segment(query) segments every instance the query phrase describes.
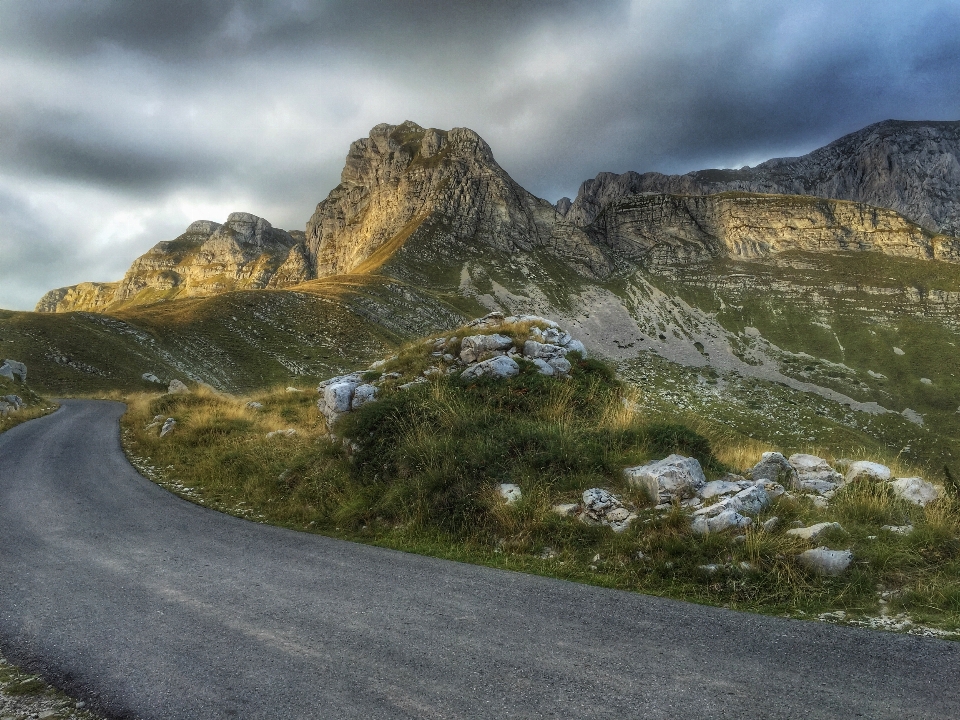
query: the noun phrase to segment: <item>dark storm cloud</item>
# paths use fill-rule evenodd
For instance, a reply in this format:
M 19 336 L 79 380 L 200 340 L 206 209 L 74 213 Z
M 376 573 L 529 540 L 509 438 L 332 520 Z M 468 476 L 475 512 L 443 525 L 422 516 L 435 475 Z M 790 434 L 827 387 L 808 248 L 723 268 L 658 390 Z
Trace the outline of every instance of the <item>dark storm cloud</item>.
M 0 237 L 0 306 L 29 307 L 46 288 L 87 279 L 115 279 L 136 255 L 200 217 L 221 221 L 230 210 L 248 210 L 286 228 L 302 228 L 314 207 L 337 182 L 348 144 L 378 123 L 411 120 L 434 127 L 469 126 L 487 139 L 503 167 L 531 191 L 554 201 L 600 171 L 684 171 L 759 162 L 770 157 L 807 152 L 848 132 L 883 119 L 960 119 L 960 6 L 953 0 L 870 2 L 699 0 L 510 0 L 389 2 L 280 0 L 253 1 L 3 0 L 0 4 Z

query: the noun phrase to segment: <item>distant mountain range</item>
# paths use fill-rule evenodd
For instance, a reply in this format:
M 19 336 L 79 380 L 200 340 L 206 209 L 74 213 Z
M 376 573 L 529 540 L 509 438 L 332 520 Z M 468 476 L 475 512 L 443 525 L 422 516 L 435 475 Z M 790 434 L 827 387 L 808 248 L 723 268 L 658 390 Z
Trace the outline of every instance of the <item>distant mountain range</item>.
M 48 292 L 37 305 L 38 312 L 99 311 L 181 297 L 206 296 L 233 290 L 291 287 L 311 279 L 375 270 L 412 239 L 452 251 L 485 247 L 506 252 L 543 251 L 587 278 L 602 279 L 641 266 L 697 262 L 720 256 L 759 257 L 787 250 L 829 251 L 870 250 L 903 257 L 960 262 L 960 122 L 885 122 L 855 132 L 803 157 L 770 160 L 754 168 L 700 171 L 680 176 L 603 173 L 583 183 L 576 199 L 552 204 L 527 192 L 498 165 L 488 144 L 470 129 L 429 130 L 412 123 L 375 126 L 368 137 L 352 143 L 339 184 L 317 207 L 304 232 L 276 230 L 264 219 L 244 213 L 232 213 L 224 224 L 197 220 L 177 239 L 159 243 L 134 262 L 122 281 L 114 283 L 84 283 Z

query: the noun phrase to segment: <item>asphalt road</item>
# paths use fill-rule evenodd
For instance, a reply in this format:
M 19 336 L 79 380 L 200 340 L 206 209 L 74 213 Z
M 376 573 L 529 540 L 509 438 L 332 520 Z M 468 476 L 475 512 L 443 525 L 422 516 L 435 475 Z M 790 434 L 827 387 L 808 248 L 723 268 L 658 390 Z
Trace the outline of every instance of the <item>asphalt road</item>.
M 111 717 L 188 719 L 239 718 L 722 718 L 924 718 L 960 718 L 960 643 L 750 615 L 395 552 L 246 522 L 186 503 L 141 477 L 121 454 L 117 421 L 124 406 L 111 402 L 67 401 L 59 412 L 0 434 L 0 649 L 14 662 L 40 673 Z

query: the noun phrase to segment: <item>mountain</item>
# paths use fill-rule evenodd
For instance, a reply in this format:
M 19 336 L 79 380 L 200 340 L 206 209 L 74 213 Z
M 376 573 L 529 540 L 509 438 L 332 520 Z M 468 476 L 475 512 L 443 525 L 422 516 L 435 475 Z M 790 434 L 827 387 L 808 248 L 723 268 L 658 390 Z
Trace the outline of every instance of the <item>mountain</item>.
M 43 296 L 36 306 L 37 312 L 61 312 L 73 310 L 101 311 L 121 306 L 132 301 L 139 303 L 182 297 L 204 296 L 232 290 L 259 289 L 292 285 L 314 277 L 302 231 L 287 232 L 273 227 L 268 221 L 247 213 L 238 212 L 230 214 L 224 224 L 203 220 L 194 222 L 176 239 L 159 243 L 135 260 L 121 281 L 112 283 L 84 283 L 51 291 Z
M 584 181 L 574 202 L 565 199 L 557 204 L 568 223 L 579 225 L 591 224 L 605 206 L 626 196 L 649 193 L 664 193 L 682 195 L 706 195 L 729 191 L 812 196 L 852 201 L 895 210 L 927 230 L 952 235 L 960 235 L 960 122 L 909 122 L 890 120 L 868 126 L 801 157 L 772 159 L 753 168 L 745 167 L 738 170 L 704 170 L 682 175 L 628 172 L 621 175 L 601 172 L 595 179 Z

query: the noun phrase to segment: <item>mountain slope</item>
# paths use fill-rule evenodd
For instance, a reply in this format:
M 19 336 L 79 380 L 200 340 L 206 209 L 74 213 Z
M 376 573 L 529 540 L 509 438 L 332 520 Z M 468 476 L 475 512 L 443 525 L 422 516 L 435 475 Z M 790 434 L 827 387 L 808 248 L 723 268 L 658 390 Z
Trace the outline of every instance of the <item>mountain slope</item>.
M 589 225 L 607 205 L 625 196 L 644 193 L 665 193 L 683 195 L 706 195 L 729 191 L 813 196 L 853 201 L 895 210 L 928 230 L 960 236 L 960 122 L 909 122 L 889 120 L 860 129 L 802 157 L 772 159 L 752 168 L 746 167 L 739 170 L 707 170 L 672 176 L 655 173 L 600 173 L 595 179 L 584 181 L 575 201 L 558 205 L 569 224 Z

